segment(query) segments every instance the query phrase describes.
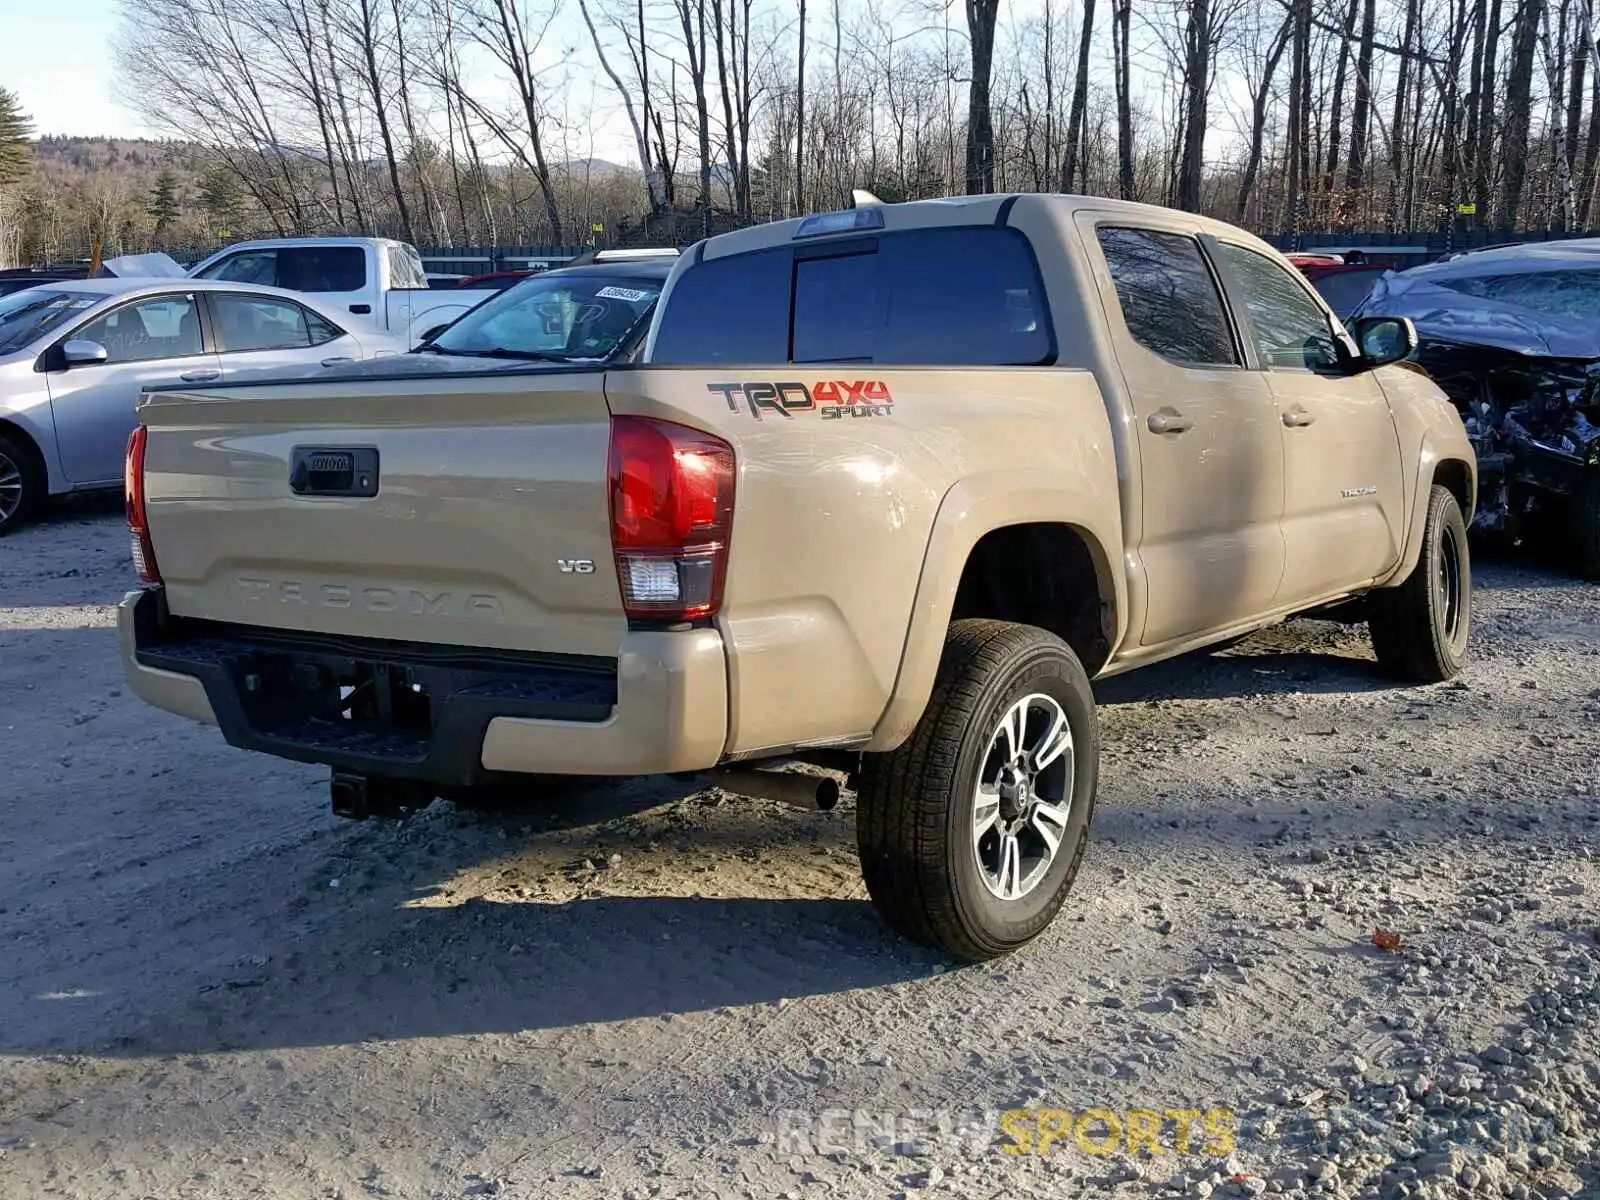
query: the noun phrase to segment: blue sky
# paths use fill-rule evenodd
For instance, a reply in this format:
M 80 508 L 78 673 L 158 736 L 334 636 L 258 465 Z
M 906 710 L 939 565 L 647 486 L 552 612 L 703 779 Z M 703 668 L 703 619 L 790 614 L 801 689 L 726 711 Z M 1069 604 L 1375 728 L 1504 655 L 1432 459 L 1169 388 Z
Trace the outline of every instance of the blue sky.
M 0 0 L 0 83 L 18 94 L 38 134 L 137 136 L 148 133 L 137 116 L 116 105 L 109 91 L 113 75 L 108 44 L 118 22 L 115 0 Z

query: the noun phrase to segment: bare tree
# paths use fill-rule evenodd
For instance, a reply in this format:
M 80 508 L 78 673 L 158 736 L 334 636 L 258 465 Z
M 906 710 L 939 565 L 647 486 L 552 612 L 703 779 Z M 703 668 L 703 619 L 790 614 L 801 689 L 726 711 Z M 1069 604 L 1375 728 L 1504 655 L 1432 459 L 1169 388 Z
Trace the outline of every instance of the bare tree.
M 1066 133 L 1066 142 L 1061 171 L 1061 191 L 1071 193 L 1080 174 L 1086 174 L 1082 163 L 1086 155 L 1087 123 L 1088 75 L 1094 28 L 1095 0 L 1084 0 L 1075 77 Z
M 1503 146 L 1505 167 L 1500 222 L 1503 229 L 1514 228 L 1520 214 L 1527 171 L 1534 58 L 1545 5 L 1544 0 L 1519 0 L 1513 20 L 1511 55 L 1505 98 L 1506 119 Z
M 698 205 L 701 211 L 703 232 L 708 233 L 710 228 L 712 154 L 710 132 L 710 111 L 707 90 L 707 61 L 706 0 L 672 0 L 688 61 L 696 133 L 700 183 Z
M 1152 0 L 1134 17 L 1132 0 L 1037 0 L 1031 14 L 1001 21 L 999 0 L 827 0 L 828 31 L 818 38 L 809 0 L 578 0 L 579 46 L 552 43 L 556 0 L 121 0 L 128 18 L 118 48 L 120 87 L 135 107 L 197 157 L 193 175 L 232 179 L 239 203 L 201 223 L 218 230 L 395 232 L 435 244 L 506 238 L 553 241 L 596 222 L 616 237 L 688 238 L 720 223 L 786 216 L 832 200 L 863 181 L 889 199 L 1046 187 L 1162 200 L 1278 233 L 1313 228 L 1454 228 L 1457 201 L 1476 200 L 1478 227 L 1578 229 L 1590 220 L 1600 179 L 1600 91 L 1589 0 L 1368 0 Z M 85 236 L 97 218 L 57 179 L 41 179 L 36 239 Z M 628 166 L 612 176 L 592 164 L 611 106 Z M 159 230 L 131 209 L 108 235 L 133 244 Z M 183 221 L 160 221 L 160 238 L 178 237 Z
M 532 174 L 541 198 L 552 239 L 561 242 L 564 228 L 544 147 L 544 111 L 539 89 L 535 54 L 556 13 L 554 8 L 538 13 L 528 11 L 523 0 L 471 0 L 462 23 L 469 35 L 506 69 L 514 85 L 521 121 L 520 129 L 515 118 L 499 115 L 486 101 L 462 88 L 458 93 L 462 101 Z
M 1134 134 L 1132 110 L 1131 52 L 1130 48 L 1132 0 L 1112 0 L 1112 21 L 1117 117 L 1117 150 L 1119 193 L 1122 199 L 1133 200 L 1139 198 L 1134 168 Z
M 1204 144 L 1207 131 L 1207 103 L 1210 87 L 1211 55 L 1214 36 L 1211 0 L 1188 0 L 1184 71 L 1185 86 L 1182 147 L 1175 196 L 1176 207 L 1199 212 L 1201 204 L 1201 186 L 1204 167 Z
M 966 189 L 969 194 L 987 193 L 994 190 L 994 137 L 990 101 L 990 82 L 994 40 L 1000 0 L 965 0 L 971 57 L 966 155 Z
M 806 211 L 806 191 L 804 175 L 805 149 L 805 126 L 806 108 L 805 95 L 807 39 L 806 34 L 807 0 L 798 0 L 798 32 L 796 102 L 795 113 L 795 181 L 794 198 L 795 212 Z
M 1240 221 L 1245 220 L 1255 193 L 1262 157 L 1266 131 L 1267 110 L 1277 68 L 1289 40 L 1293 22 L 1293 17 L 1285 17 L 1279 25 L 1265 54 L 1259 77 L 1251 86 L 1251 103 L 1249 145 L 1246 162 L 1240 181 L 1234 217 Z
M 1291 72 L 1288 117 L 1287 171 L 1283 223 L 1298 234 L 1303 214 L 1304 192 L 1310 172 L 1310 122 L 1309 118 L 1311 83 L 1311 0 L 1293 0 L 1290 9 L 1290 40 Z
M 660 178 L 651 172 L 651 155 L 646 124 L 641 119 L 634 103 L 633 93 L 612 67 L 589 11 L 588 0 L 579 0 L 579 7 L 601 67 L 621 98 L 634 139 L 642 171 L 645 176 L 652 212 L 665 207 L 665 196 L 660 194 Z

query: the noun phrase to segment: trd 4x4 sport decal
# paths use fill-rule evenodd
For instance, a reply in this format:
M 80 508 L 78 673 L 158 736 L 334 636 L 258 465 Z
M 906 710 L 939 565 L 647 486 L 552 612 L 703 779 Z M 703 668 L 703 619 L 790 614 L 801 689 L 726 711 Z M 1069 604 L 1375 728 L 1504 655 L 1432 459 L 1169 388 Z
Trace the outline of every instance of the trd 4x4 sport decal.
M 766 411 L 790 419 L 798 411 L 820 411 L 821 419 L 834 419 L 891 415 L 893 403 L 887 384 L 880 380 L 827 380 L 810 387 L 802 382 L 736 382 L 707 384 L 708 391 L 723 395 L 730 411 L 738 411 L 743 405 L 758 421 Z

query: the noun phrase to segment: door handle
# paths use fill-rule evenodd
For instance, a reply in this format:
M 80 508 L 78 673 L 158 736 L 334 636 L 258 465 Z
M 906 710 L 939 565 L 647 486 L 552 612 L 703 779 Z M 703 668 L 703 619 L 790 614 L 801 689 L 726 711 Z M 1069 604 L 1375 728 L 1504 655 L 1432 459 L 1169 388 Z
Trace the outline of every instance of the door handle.
M 372 305 L 365 303 L 354 303 L 349 306 L 349 311 L 354 314 L 361 315 L 369 315 L 372 311 Z
M 320 364 L 324 367 L 331 367 L 339 364 L 352 362 L 355 360 L 348 356 L 335 356 L 322 359 Z
M 180 379 L 187 382 L 204 382 L 216 380 L 220 377 L 221 371 L 217 369 L 197 369 L 181 374 Z
M 1169 409 L 1151 414 L 1147 421 L 1148 428 L 1153 432 L 1159 434 L 1177 434 L 1189 430 L 1193 425 L 1192 419 Z
M 1293 428 L 1308 426 L 1314 422 L 1315 418 L 1313 414 L 1301 407 L 1291 411 L 1282 413 L 1282 421 L 1285 426 Z

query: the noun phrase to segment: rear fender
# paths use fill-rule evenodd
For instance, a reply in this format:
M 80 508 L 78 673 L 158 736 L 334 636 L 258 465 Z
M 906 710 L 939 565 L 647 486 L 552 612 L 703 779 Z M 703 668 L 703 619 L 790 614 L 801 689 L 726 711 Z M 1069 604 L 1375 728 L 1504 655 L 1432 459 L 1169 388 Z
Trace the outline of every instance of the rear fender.
M 894 688 L 865 750 L 876 752 L 891 750 L 906 740 L 920 719 L 931 695 L 962 574 L 975 545 L 989 532 L 1010 526 L 1037 523 L 1067 524 L 1085 540 L 1095 565 L 1100 598 L 1111 605 L 1111 628 L 1107 630 L 1113 653 L 1126 633 L 1126 583 L 1117 567 L 1123 537 L 1116 489 L 1090 488 L 1088 479 L 1080 482 L 1051 471 L 1026 470 L 1019 472 L 989 472 L 959 481 L 943 497 L 931 532 Z

